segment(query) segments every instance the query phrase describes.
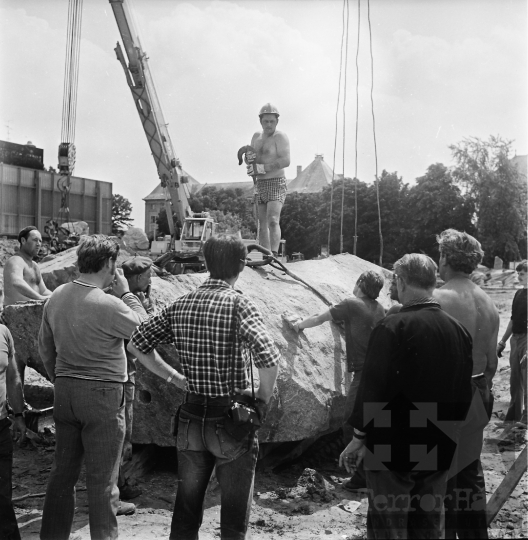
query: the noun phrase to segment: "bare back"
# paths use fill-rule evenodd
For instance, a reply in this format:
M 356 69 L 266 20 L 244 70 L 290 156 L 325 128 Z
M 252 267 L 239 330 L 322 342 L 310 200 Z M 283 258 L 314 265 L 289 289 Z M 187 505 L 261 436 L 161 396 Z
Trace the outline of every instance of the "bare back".
M 434 296 L 440 304 L 443 310 L 461 323 L 471 334 L 473 341 L 473 375 L 485 373 L 490 381 L 493 376 L 497 365 L 496 347 L 499 328 L 499 315 L 497 309 L 491 299 L 481 288 L 465 277 L 453 277 L 444 286 L 434 291 Z
M 289 141 L 287 135 L 280 131 L 276 130 L 270 137 L 263 132 L 257 132 L 253 135 L 251 143 L 257 154 L 257 163 L 261 163 L 267 165 L 274 163 L 286 157 L 289 164 Z M 277 178 L 285 177 L 285 168 L 279 168 L 268 172 L 263 175 L 259 175 L 258 179 Z
M 15 285 L 20 278 L 36 293 L 40 295 L 40 284 L 42 279 L 39 267 L 36 262 L 32 261 L 28 262 L 18 254 L 14 254 L 7 262 L 4 269 L 4 305 L 8 306 L 19 302 L 34 299 L 24 295 L 18 291 Z

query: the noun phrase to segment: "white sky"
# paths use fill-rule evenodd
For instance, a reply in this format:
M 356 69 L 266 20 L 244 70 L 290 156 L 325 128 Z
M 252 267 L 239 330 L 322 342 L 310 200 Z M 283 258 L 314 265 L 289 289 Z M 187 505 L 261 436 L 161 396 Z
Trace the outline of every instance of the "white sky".
M 200 182 L 246 181 L 245 169 L 237 164 L 236 153 L 259 127 L 257 112 L 269 100 L 281 110 L 279 127 L 290 136 L 292 161 L 286 177 L 295 178 L 297 165 L 307 166 L 319 152 L 332 167 L 341 35 L 342 0 L 251 0 L 225 1 L 134 0 L 133 8 L 175 149 L 185 169 Z M 371 0 L 375 89 L 374 94 L 379 170 L 396 171 L 411 183 L 434 162 L 452 163 L 447 146 L 471 135 L 486 138 L 491 134 L 514 140 L 516 154 L 527 154 L 527 4 L 525 0 Z M 113 182 L 113 190 L 132 200 L 136 225 L 143 227 L 144 197 L 158 184 L 157 172 L 123 72 L 113 50 L 120 35 L 108 0 L 84 0 L 76 134 L 77 160 L 75 175 Z M 21 144 L 30 141 L 44 149 L 46 166 L 57 166 L 57 149 L 60 138 L 68 0 L 0 0 L 0 139 L 7 139 L 9 123 L 10 140 Z M 361 1 L 359 100 L 358 178 L 369 183 L 375 176 L 370 105 L 370 58 L 368 49 L 367 2 Z M 347 87 L 345 175 L 354 175 L 357 0 L 350 0 L 349 58 Z M 342 131 L 339 127 L 336 173 L 342 171 Z

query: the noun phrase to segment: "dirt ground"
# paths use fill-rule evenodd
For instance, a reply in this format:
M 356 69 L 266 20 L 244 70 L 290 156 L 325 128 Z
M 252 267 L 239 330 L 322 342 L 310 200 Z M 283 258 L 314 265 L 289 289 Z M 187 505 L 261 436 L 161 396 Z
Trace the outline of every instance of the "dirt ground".
M 366 538 L 366 520 L 367 498 L 347 492 L 341 485 L 347 473 L 338 467 L 337 460 L 343 445 L 342 440 L 333 436 L 319 441 L 295 463 L 282 470 L 273 470 L 259 464 L 256 475 L 254 497 L 250 521 L 250 530 L 253 538 L 300 540 L 321 538 L 346 540 L 354 538 Z M 133 501 L 137 506 L 137 512 L 131 516 L 118 518 L 121 538 L 143 540 L 168 537 L 177 481 L 176 455 L 174 449 L 165 449 L 159 452 L 156 467 L 138 480 L 144 493 Z M 497 438 L 503 430 L 502 421 L 509 399 L 509 347 L 499 362 L 499 368 L 494 381 L 495 404 L 493 417 L 486 430 L 482 458 L 485 471 L 488 497 L 493 493 L 526 443 L 526 432 L 516 431 L 514 443 L 507 446 L 497 445 Z M 22 448 L 16 448 L 14 459 L 14 498 L 43 493 L 53 458 L 53 425 L 44 430 L 41 441 L 30 441 Z M 490 530 L 490 538 L 510 538 L 527 537 L 528 484 L 526 473 L 510 498 L 499 513 Z M 44 496 L 38 496 L 16 501 L 15 506 L 22 539 L 38 539 Z M 207 540 L 219 538 L 219 523 L 220 497 L 219 488 L 211 484 L 206 498 L 204 519 L 199 538 Z M 77 505 L 71 540 L 89 539 L 88 506 L 83 473 L 78 484 Z M 501 312 L 501 334 L 508 323 L 514 290 L 489 292 Z

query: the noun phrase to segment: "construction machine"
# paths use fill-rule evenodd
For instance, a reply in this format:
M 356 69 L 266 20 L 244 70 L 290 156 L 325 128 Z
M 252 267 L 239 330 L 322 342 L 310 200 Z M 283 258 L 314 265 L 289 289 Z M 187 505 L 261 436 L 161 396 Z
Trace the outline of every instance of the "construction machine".
M 176 272 L 183 272 L 189 269 L 196 271 L 204 268 L 203 243 L 216 233 L 216 223 L 207 212 L 193 213 L 189 204 L 188 178 L 184 174 L 180 161 L 175 153 L 148 64 L 148 58 L 143 50 L 126 0 L 109 0 L 116 20 L 123 44 L 123 49 L 118 41 L 115 51 L 118 59 L 122 66 L 156 165 L 160 181 L 165 193 L 165 205 L 171 236 L 169 251 L 155 262 L 159 268 L 174 260 Z M 61 210 L 65 215 L 60 215 L 61 221 L 69 220 L 68 198 L 71 177 L 75 163 L 75 126 L 79 49 L 82 14 L 82 0 L 70 0 L 69 5 L 65 84 L 63 103 L 63 126 L 59 151 L 59 168 L 61 175 L 58 186 L 62 193 Z
M 216 233 L 216 223 L 207 212 L 193 213 L 189 204 L 188 178 L 184 175 L 180 161 L 175 153 L 148 64 L 148 58 L 143 50 L 129 10 L 125 0 L 109 0 L 113 10 L 125 52 L 118 41 L 115 51 L 117 58 L 123 67 L 128 85 L 130 89 L 157 168 L 161 184 L 165 191 L 165 204 L 171 236 L 170 250 L 156 261 L 157 266 L 164 266 L 171 261 L 178 263 L 176 267 L 182 272 L 188 269 L 198 270 L 204 268 L 204 261 L 202 249 L 204 242 Z M 174 226 L 173 214 L 181 225 L 181 231 Z

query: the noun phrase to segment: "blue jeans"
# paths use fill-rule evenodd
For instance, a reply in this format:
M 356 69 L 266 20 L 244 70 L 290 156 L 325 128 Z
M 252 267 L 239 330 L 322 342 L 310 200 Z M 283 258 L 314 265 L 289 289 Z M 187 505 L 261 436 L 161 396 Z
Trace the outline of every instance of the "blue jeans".
M 0 540 L 20 540 L 20 536 L 15 514 L 12 503 L 12 475 L 13 445 L 10 430 L 10 421 L 6 418 L 0 421 Z
M 117 512 L 119 492 L 117 485 L 118 472 L 125 431 L 123 384 L 59 377 L 55 382 L 54 418 L 56 430 L 56 445 L 54 462 L 47 485 L 40 535 L 41 540 L 68 540 L 71 531 L 75 508 L 75 488 L 84 458 L 86 469 L 86 479 L 89 509 L 90 536 L 92 540 L 113 540 L 118 538 Z
M 176 445 L 178 453 L 178 486 L 170 536 L 172 540 L 197 540 L 203 516 L 203 502 L 208 483 L 214 468 L 221 490 L 221 540 L 244 540 L 246 536 L 253 495 L 254 475 L 258 452 L 258 440 L 256 434 L 248 436 L 238 442 L 225 432 L 223 413 L 228 403 L 228 397 L 209 398 L 195 394 L 187 394 L 186 399 L 180 410 Z

